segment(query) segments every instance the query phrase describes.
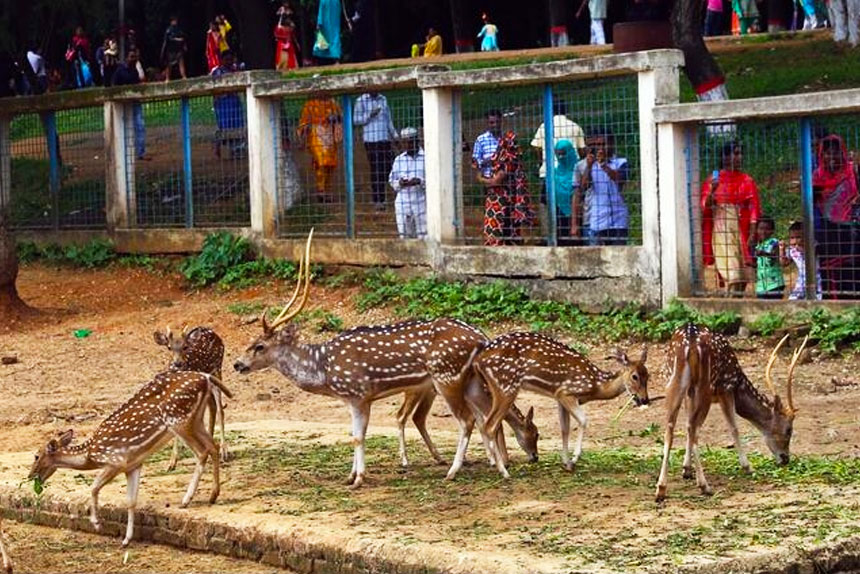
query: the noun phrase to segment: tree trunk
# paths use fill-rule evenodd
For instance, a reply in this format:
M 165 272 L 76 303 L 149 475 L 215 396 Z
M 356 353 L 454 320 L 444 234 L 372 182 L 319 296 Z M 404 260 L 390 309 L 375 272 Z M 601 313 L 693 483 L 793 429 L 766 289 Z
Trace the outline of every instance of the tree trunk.
M 550 45 L 554 47 L 557 46 L 566 46 L 569 44 L 567 28 L 567 22 L 566 11 L 569 3 L 565 0 L 549 0 L 549 25 Z
M 273 35 L 275 7 L 265 0 L 229 0 L 230 7 L 236 15 L 239 31 L 241 35 L 242 55 L 248 69 L 270 69 L 274 67 L 274 53 L 275 47 Z
M 5 209 L 0 208 L 0 316 L 4 321 L 20 315 L 32 310 L 19 298 L 16 286 L 16 282 L 19 268 L 15 240 L 7 225 L 8 219 Z
M 477 32 L 467 29 L 472 16 L 472 2 L 469 0 L 449 0 L 451 13 L 452 25 L 454 36 L 454 48 L 457 53 L 470 52 L 474 52 L 474 37 Z
M 699 0 L 675 0 L 671 17 L 674 44 L 684 53 L 685 61 L 685 72 L 697 95 L 699 100 L 721 100 L 728 99 L 728 95 L 725 89 L 725 80 L 719 66 L 704 42 L 702 31 L 702 22 L 704 3 Z

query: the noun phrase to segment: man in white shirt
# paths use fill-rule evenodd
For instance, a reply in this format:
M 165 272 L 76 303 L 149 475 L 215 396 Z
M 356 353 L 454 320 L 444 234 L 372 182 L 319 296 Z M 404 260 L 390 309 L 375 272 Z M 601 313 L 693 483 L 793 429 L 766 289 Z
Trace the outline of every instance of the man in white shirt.
M 400 138 L 405 151 L 396 157 L 392 166 L 388 180 L 392 187 L 397 193 L 395 201 L 395 213 L 398 232 L 401 238 L 425 238 L 427 233 L 425 185 L 426 187 L 425 173 L 424 152 L 420 145 L 417 128 L 407 127 L 400 132 Z
M 357 98 L 353 112 L 353 124 L 362 127 L 362 135 L 370 170 L 372 194 L 372 200 L 377 211 L 384 211 L 386 203 L 386 172 L 391 164 L 393 156 L 392 140 L 396 140 L 397 134 L 385 96 L 377 92 L 364 93 Z
M 47 74 L 44 59 L 39 48 L 35 48 L 28 51 L 26 55 L 30 66 L 36 79 L 36 85 L 32 86 L 31 88 L 34 94 L 39 95 L 46 92 L 48 84 Z

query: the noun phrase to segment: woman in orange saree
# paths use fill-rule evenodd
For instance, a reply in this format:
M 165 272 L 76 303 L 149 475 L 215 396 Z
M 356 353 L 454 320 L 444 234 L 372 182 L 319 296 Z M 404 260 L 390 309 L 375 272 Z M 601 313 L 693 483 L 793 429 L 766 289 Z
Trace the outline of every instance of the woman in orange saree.
M 343 137 L 342 112 L 340 106 L 331 98 L 311 98 L 305 104 L 301 113 L 298 131 L 300 139 L 304 142 L 311 154 L 315 177 L 316 197 L 320 203 L 333 203 L 334 197 L 330 190 L 332 175 L 338 165 L 339 147 Z

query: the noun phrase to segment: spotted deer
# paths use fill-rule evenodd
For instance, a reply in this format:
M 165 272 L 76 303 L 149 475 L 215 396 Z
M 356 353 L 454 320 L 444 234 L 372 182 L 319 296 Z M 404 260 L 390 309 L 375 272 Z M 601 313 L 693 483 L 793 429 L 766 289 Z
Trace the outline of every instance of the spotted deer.
M 512 332 L 493 339 L 474 359 L 473 368 L 487 384 L 493 401 L 485 422 L 484 435 L 495 437 L 505 412 L 513 403 L 521 389 L 528 390 L 556 399 L 559 405 L 559 414 L 562 437 L 562 463 L 567 470 L 572 470 L 582 452 L 582 444 L 587 422 L 586 413 L 582 405 L 591 401 L 612 399 L 625 392 L 629 393 L 637 404 L 648 404 L 647 384 L 648 374 L 646 365 L 647 349 L 643 350 L 640 360 L 630 360 L 625 353 L 619 351 L 613 356 L 623 367 L 620 371 L 612 373 L 600 369 L 585 356 L 559 341 L 540 334 L 528 332 Z M 572 461 L 569 456 L 568 448 L 571 415 L 578 423 L 578 433 Z M 500 472 L 506 479 L 510 476 L 503 465 L 497 465 Z
M 374 401 L 400 393 L 408 393 L 407 401 L 398 418 L 401 422 L 419 407 L 425 417 L 434 396 L 429 393 L 431 388 L 445 399 L 460 427 L 457 453 L 447 476 L 452 479 L 463 462 L 474 422 L 473 405 L 480 402 L 466 397 L 471 359 L 487 338 L 478 330 L 459 320 L 409 321 L 387 325 L 351 329 L 322 344 L 303 344 L 299 342 L 297 325 L 290 322 L 307 303 L 310 281 L 310 263 L 311 231 L 299 267 L 299 279 L 292 297 L 277 317 L 269 324 L 264 313 L 262 321 L 263 335 L 255 340 L 234 364 L 234 369 L 243 374 L 273 366 L 303 390 L 340 399 L 350 407 L 354 445 L 353 464 L 348 483 L 355 489 L 363 483 L 366 471 L 364 445 L 371 405 Z M 537 431 L 532 421 L 533 412 L 526 417 L 517 411 L 505 413 L 506 419 L 513 427 L 520 443 L 532 459 L 536 458 Z
M 167 348 L 174 356 L 167 369 L 174 371 L 195 371 L 211 374 L 220 381 L 222 377 L 222 368 L 224 353 L 224 346 L 220 337 L 210 328 L 199 326 L 189 330 L 186 326 L 179 336 L 174 336 L 169 324 L 164 332 L 154 331 L 153 337 L 156 344 Z M 212 387 L 213 392 L 207 401 L 209 416 L 209 432 L 214 437 L 216 414 L 219 422 L 221 439 L 220 443 L 222 463 L 228 459 L 225 431 L 223 404 L 221 394 L 217 387 Z M 180 440 L 175 438 L 173 451 L 167 470 L 173 470 L 178 460 Z
M 196 491 L 208 456 L 213 455 L 213 487 L 209 502 L 214 504 L 220 492 L 219 451 L 203 422 L 204 408 L 213 386 L 230 398 L 231 394 L 215 377 L 208 374 L 186 371 L 160 373 L 100 424 L 89 439 L 80 444 L 73 445 L 74 431 L 69 430 L 52 439 L 37 452 L 29 475 L 30 479 L 48 480 L 59 467 L 86 470 L 101 469 L 101 473 L 94 481 L 91 492 L 90 520 L 97 532 L 101 527 L 98 512 L 98 495 L 101 489 L 120 473 L 126 474 L 128 511 L 126 535 L 122 544 L 127 547 L 133 536 L 135 511 L 142 466 L 146 459 L 175 436 L 183 440 L 196 455 L 197 465 L 181 504 L 186 508 Z
M 13 565 L 10 557 L 7 551 L 5 544 L 5 538 L 3 534 L 2 525 L 2 519 L 0 519 L 0 556 L 2 556 L 3 571 L 7 574 L 12 574 L 13 570 Z
M 735 418 L 736 414 L 751 422 L 762 434 L 777 463 L 783 466 L 789 462 L 789 448 L 796 411 L 792 395 L 792 378 L 795 367 L 808 339 L 795 351 L 788 369 L 786 388 L 787 405 L 784 405 L 773 383 L 771 371 L 779 350 L 789 337 L 784 337 L 773 350 L 765 369 L 765 382 L 774 397 L 770 400 L 756 388 L 744 373 L 731 346 L 725 337 L 702 326 L 688 324 L 674 331 L 668 350 L 665 368 L 668 380 L 666 391 L 667 414 L 662 465 L 656 489 L 656 500 L 661 503 L 666 497 L 669 459 L 677 417 L 682 403 L 686 403 L 687 421 L 686 451 L 683 464 L 684 478 L 691 479 L 693 475 L 692 462 L 695 466 L 697 485 L 703 494 L 710 495 L 712 491 L 705 477 L 698 454 L 698 432 L 706 418 L 712 403 L 719 403 L 728 424 L 742 469 L 750 473 L 751 468 L 741 443 Z

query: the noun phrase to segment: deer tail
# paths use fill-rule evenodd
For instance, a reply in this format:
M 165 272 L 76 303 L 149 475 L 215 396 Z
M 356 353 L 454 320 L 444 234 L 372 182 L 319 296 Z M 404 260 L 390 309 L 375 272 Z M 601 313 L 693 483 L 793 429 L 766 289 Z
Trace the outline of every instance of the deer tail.
M 218 388 L 221 392 L 229 398 L 233 399 L 233 394 L 229 389 L 225 387 L 221 380 L 217 377 L 211 374 L 206 374 L 207 378 L 211 384 Z

